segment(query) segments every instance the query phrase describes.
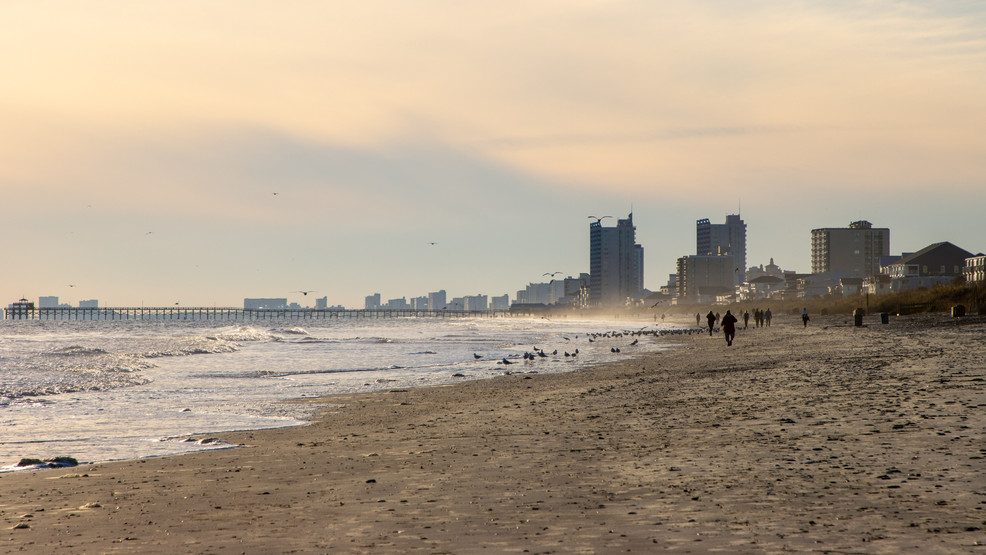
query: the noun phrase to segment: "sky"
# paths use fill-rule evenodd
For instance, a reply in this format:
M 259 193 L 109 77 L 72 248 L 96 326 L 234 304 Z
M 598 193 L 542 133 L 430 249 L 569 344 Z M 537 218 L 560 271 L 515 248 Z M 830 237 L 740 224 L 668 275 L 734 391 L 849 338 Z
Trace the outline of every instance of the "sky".
M 891 253 L 911 252 L 944 240 L 977 254 L 986 248 L 986 4 L 978 0 L 782 0 L 581 0 L 252 2 L 225 0 L 156 2 L 13 0 L 0 4 L 0 248 L 0 304 L 52 295 L 67 303 L 97 298 L 102 306 L 240 306 L 246 297 L 285 297 L 305 305 L 326 296 L 330 305 L 362 308 L 364 296 L 379 292 L 385 301 L 445 289 L 451 296 L 510 294 L 554 271 L 574 276 L 588 271 L 588 216 L 633 217 L 645 256 L 645 286 L 653 291 L 666 284 L 678 257 L 695 253 L 695 220 L 739 213 L 747 224 L 747 264 L 775 262 L 786 271 L 810 272 L 810 230 L 864 219 L 891 230 Z

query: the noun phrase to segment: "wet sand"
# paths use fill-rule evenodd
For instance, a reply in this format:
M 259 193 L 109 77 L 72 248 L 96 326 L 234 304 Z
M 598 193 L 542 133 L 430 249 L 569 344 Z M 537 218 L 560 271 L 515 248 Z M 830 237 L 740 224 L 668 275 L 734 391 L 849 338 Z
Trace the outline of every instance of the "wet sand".
M 521 374 L 451 386 L 333 397 L 312 426 L 219 435 L 243 447 L 173 457 L 80 466 L 66 469 L 0 474 L 0 552 L 59 553 L 609 553 L 621 552 L 740 553 L 986 553 L 986 323 L 974 318 L 955 320 L 942 316 L 894 317 L 888 326 L 869 316 L 865 327 L 853 327 L 847 317 L 815 317 L 806 330 L 795 316 L 781 315 L 770 328 L 739 330 L 732 348 L 720 336 L 697 335 L 669 338 L 679 348 L 658 352 L 642 343 L 638 360 L 559 375 Z

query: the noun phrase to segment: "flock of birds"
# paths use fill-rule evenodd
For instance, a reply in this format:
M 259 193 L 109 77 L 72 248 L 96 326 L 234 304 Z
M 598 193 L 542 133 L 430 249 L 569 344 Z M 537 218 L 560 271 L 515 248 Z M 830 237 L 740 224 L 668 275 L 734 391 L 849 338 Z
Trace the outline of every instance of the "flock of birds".
M 642 336 L 662 337 L 668 335 L 690 335 L 694 333 L 704 333 L 704 329 L 649 330 L 643 328 L 635 331 L 627 330 L 618 332 L 588 333 L 584 335 L 590 344 L 600 340 L 607 339 L 614 340 L 633 336 L 633 341 L 626 346 L 634 347 L 638 345 Z M 549 353 L 544 349 L 534 345 L 531 351 L 526 351 L 519 358 L 528 362 L 559 355 L 558 349 L 554 349 Z M 513 358 L 518 358 L 517 354 L 510 357 L 503 357 L 497 364 L 509 365 L 518 363 Z M 576 347 L 573 352 L 563 351 L 563 356 L 570 359 L 577 357 L 581 353 Z M 620 347 L 610 346 L 610 352 L 615 354 L 622 352 Z M 484 359 L 484 355 L 474 353 L 473 355 L 476 360 Z M 571 338 L 563 336 L 563 340 L 571 342 Z M 580 339 L 577 334 L 574 339 Z

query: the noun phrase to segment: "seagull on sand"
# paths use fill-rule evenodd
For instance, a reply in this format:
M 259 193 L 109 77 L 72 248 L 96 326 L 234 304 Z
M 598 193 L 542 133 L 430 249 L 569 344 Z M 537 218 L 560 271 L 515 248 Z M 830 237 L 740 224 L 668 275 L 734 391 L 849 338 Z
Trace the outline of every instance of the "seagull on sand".
M 481 359 L 482 357 L 483 356 L 475 353 L 473 355 L 475 359 Z

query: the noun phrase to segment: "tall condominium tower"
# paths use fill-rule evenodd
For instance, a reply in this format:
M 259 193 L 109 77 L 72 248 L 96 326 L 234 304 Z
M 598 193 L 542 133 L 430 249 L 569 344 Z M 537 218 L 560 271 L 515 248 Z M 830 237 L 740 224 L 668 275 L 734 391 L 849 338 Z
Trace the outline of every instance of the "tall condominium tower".
M 745 281 L 746 259 L 746 225 L 738 214 L 727 215 L 725 224 L 712 224 L 709 219 L 703 219 L 697 220 L 696 242 L 697 246 L 696 254 L 700 256 L 732 256 L 733 262 L 734 285 L 740 285 Z
M 868 277 L 878 274 L 880 269 L 880 258 L 889 254 L 890 229 L 886 228 L 874 228 L 870 222 L 862 220 L 850 223 L 849 228 L 824 228 L 811 230 L 812 273 L 844 272 L 853 277 Z
M 627 298 L 643 290 L 643 247 L 635 243 L 635 230 L 631 212 L 627 219 L 619 219 L 615 227 L 603 227 L 600 221 L 590 223 L 590 259 L 589 302 L 590 306 L 612 306 L 623 305 Z

